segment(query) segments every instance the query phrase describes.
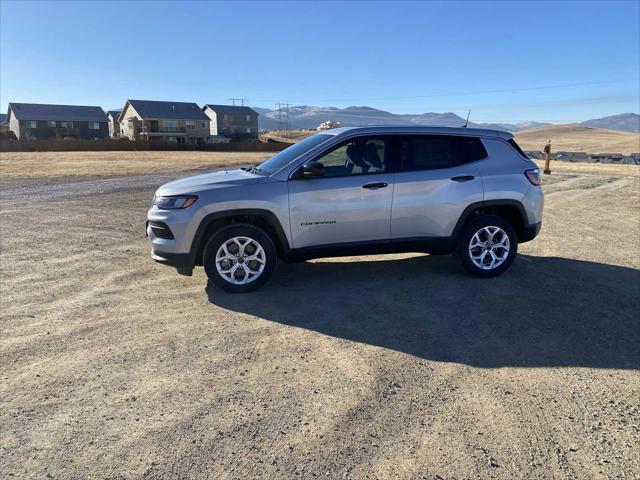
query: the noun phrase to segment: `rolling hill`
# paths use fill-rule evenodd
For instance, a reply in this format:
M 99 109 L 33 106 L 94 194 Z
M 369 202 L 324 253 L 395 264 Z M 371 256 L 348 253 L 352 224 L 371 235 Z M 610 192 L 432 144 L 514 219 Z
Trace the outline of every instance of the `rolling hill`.
M 339 121 L 345 126 L 376 125 L 426 125 L 459 126 L 463 125 L 465 120 L 453 113 L 397 114 L 364 106 L 353 106 L 342 109 L 334 107 L 294 106 L 289 109 L 289 117 L 292 129 L 307 129 L 314 128 L 321 123 L 328 120 Z M 259 120 L 259 127 L 268 130 L 277 128 L 280 112 L 276 110 L 255 109 L 260 113 Z
M 308 106 L 294 106 L 289 109 L 289 119 L 292 130 L 302 130 L 314 128 L 321 123 L 328 120 L 341 122 L 343 126 L 378 125 L 410 125 L 433 126 L 461 126 L 465 123 L 465 119 L 452 112 L 439 113 L 433 112 L 418 114 L 396 114 L 366 106 L 352 106 L 345 108 Z M 630 132 L 640 132 L 640 116 L 634 113 L 624 113 L 616 115 L 581 122 L 581 126 L 600 128 Z M 531 121 L 516 123 L 479 123 L 469 122 L 469 127 L 487 128 L 515 132 L 551 125 L 552 124 Z M 259 128 L 266 130 L 273 130 L 278 128 L 278 121 L 281 111 L 261 108 L 254 108 L 259 114 Z
M 553 151 L 582 151 L 592 153 L 617 153 L 628 154 L 640 151 L 640 133 L 625 132 L 599 128 L 592 128 L 579 124 L 568 124 L 564 125 L 550 125 L 526 130 L 515 133 L 515 139 L 523 150 L 541 151 L 547 141 L 551 139 Z
M 297 130 L 314 128 L 321 123 L 328 120 L 341 122 L 343 126 L 380 125 L 403 125 L 444 126 L 459 127 L 465 123 L 465 119 L 452 112 L 441 113 L 433 112 L 418 114 L 397 114 L 365 106 L 351 106 L 346 108 L 305 106 L 294 106 L 289 109 L 289 118 L 292 129 Z M 278 128 L 279 111 L 260 108 L 254 108 L 259 114 L 259 128 L 266 130 L 272 130 Z M 547 125 L 539 122 L 526 122 L 514 124 L 503 123 L 497 124 L 484 124 L 469 122 L 470 127 L 492 128 L 511 132 L 536 126 Z
M 625 113 L 621 114 L 615 115 L 585 121 L 580 124 L 584 126 L 598 128 L 631 132 L 640 132 L 640 115 L 633 113 Z

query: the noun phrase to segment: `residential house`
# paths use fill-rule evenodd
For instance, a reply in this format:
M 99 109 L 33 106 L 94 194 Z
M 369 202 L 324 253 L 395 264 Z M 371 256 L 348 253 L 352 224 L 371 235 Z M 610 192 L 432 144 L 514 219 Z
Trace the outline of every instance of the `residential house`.
M 209 125 L 209 119 L 196 103 L 137 100 L 128 100 L 125 105 L 119 117 L 120 129 L 120 136 L 135 140 L 144 140 L 184 144 L 200 145 L 206 143 L 210 134 Z
M 9 131 L 9 125 L 8 118 L 6 114 L 0 114 L 0 139 L 13 139 L 15 138 L 13 133 Z
M 328 120 L 328 121 L 323 122 L 316 127 L 316 130 L 319 131 L 330 130 L 328 129 L 338 128 L 342 126 L 341 122 Z
M 21 103 L 9 103 L 8 114 L 9 128 L 19 140 L 32 139 L 46 139 L 55 138 L 66 139 L 70 138 L 77 139 L 102 139 L 107 138 L 108 134 L 107 116 L 101 107 L 93 106 L 79 106 Z
M 258 136 L 258 113 L 247 106 L 220 105 L 208 104 L 202 109 L 210 121 L 210 135 L 239 140 L 257 140 Z
M 121 113 L 121 110 L 112 110 L 107 112 L 108 123 L 109 133 L 109 137 L 116 139 L 120 137 L 120 128 L 119 117 Z

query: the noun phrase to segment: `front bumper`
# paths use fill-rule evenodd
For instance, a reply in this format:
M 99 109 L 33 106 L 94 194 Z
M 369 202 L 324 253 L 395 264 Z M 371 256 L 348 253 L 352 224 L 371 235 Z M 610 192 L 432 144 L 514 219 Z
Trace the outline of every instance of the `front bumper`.
M 177 268 L 176 269 L 178 273 L 187 276 L 192 276 L 194 265 L 194 260 L 191 254 L 179 254 L 159 251 L 152 249 L 151 254 L 152 259 L 159 263 Z
M 188 253 L 191 248 L 192 240 L 195 228 L 199 223 L 201 213 L 197 210 L 186 209 L 182 210 L 161 210 L 154 206 L 147 212 L 147 223 L 145 228 L 147 236 L 151 244 L 151 248 L 157 251 L 176 253 Z
M 541 229 L 542 222 L 538 222 L 538 223 L 526 225 L 524 226 L 522 234 L 522 238 L 519 239 L 519 243 L 524 243 L 533 240 L 537 236 Z
M 159 263 L 177 268 L 176 269 L 178 273 L 187 276 L 191 276 L 195 265 L 195 259 L 193 253 L 175 253 L 162 251 L 152 248 L 151 253 L 152 259 Z M 148 219 L 145 223 L 145 236 L 148 238 L 152 237 L 157 238 L 154 234 L 152 229 L 150 226 Z

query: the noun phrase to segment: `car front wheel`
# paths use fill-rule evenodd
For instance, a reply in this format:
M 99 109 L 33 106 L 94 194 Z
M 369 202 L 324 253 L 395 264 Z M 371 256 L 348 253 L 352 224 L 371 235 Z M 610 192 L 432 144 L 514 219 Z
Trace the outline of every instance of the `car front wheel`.
M 510 223 L 501 217 L 492 215 L 485 215 L 475 219 L 466 227 L 458 245 L 458 253 L 461 259 L 463 267 L 474 276 L 486 278 L 499 275 L 506 271 L 512 264 L 517 253 L 517 237 L 513 228 Z
M 274 271 L 277 261 L 277 254 L 275 246 L 267 233 L 260 229 L 251 225 L 233 225 L 224 228 L 212 236 L 204 250 L 203 263 L 208 279 L 215 285 L 223 290 L 234 293 L 242 293 L 255 290 L 265 284 Z

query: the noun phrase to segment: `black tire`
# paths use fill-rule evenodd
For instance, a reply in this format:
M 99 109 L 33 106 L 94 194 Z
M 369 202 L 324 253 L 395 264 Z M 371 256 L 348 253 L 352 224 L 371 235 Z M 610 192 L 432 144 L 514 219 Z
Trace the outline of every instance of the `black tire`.
M 494 215 L 483 215 L 475 218 L 467 224 L 461 236 L 458 241 L 457 252 L 461 260 L 462 266 L 471 274 L 477 277 L 484 278 L 495 277 L 505 272 L 512 264 L 517 254 L 517 246 L 518 248 L 517 236 L 512 226 L 507 220 L 502 217 Z M 507 256 L 501 264 L 494 268 L 490 269 L 484 269 L 476 265 L 472 259 L 469 247 L 472 239 L 476 233 L 485 227 L 493 227 L 501 228 L 509 238 L 509 250 Z M 504 249 L 497 249 L 496 254 L 504 254 Z M 486 261 L 489 263 L 490 259 Z
M 272 240 L 266 232 L 259 228 L 248 224 L 235 224 L 223 228 L 214 234 L 209 240 L 205 246 L 203 254 L 203 265 L 209 281 L 222 290 L 233 293 L 244 293 L 256 290 L 266 283 L 274 272 L 277 262 L 277 250 Z M 248 283 L 242 284 L 235 284 L 223 277 L 218 271 L 216 267 L 216 255 L 221 246 L 235 237 L 247 237 L 257 242 L 264 251 L 265 262 L 264 267 L 261 273 Z M 246 276 L 246 271 L 238 272 L 244 279 L 243 272 Z

